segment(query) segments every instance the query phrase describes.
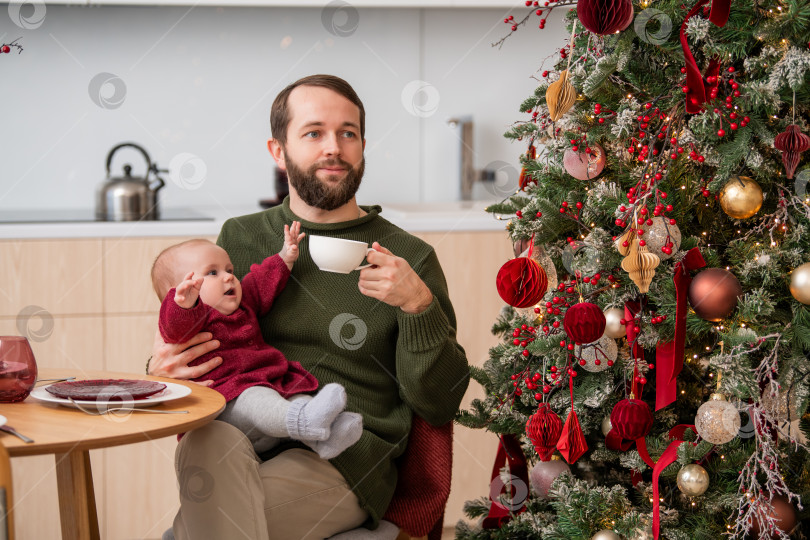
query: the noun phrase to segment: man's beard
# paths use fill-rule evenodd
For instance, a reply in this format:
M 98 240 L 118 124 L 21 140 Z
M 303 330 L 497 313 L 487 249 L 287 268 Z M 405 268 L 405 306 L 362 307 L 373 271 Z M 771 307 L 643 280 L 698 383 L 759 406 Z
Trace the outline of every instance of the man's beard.
M 309 206 L 329 211 L 339 208 L 351 200 L 356 193 L 361 183 L 364 172 L 365 161 L 364 157 L 356 169 L 348 163 L 338 158 L 326 160 L 315 164 L 305 171 L 297 166 L 290 158 L 285 150 L 284 155 L 289 182 L 304 202 Z M 336 167 L 337 165 L 346 169 L 346 177 L 335 186 L 331 186 L 319 179 L 316 175 L 318 169 L 326 167 Z

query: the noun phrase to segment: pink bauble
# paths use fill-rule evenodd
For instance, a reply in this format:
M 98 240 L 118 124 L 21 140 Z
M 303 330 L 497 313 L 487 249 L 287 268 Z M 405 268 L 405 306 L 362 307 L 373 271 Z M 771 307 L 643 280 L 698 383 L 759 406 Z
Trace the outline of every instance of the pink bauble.
M 562 473 L 570 473 L 570 467 L 563 460 L 557 459 L 553 459 L 549 461 L 540 461 L 532 468 L 529 474 L 531 486 L 536 495 L 541 499 L 546 499 L 549 497 L 548 492 L 555 479 Z
M 603 171 L 606 159 L 604 149 L 598 144 L 590 144 L 591 153 L 581 152 L 576 152 L 571 149 L 566 150 L 563 160 L 564 167 L 570 175 L 579 180 L 593 180 Z

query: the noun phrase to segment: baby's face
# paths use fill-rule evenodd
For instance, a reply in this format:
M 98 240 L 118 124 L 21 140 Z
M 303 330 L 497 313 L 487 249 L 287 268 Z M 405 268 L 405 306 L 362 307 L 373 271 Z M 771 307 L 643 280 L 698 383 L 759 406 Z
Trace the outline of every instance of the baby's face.
M 225 315 L 230 315 L 237 309 L 241 302 L 242 296 L 241 282 L 233 275 L 233 266 L 225 250 L 213 244 L 196 244 L 184 248 L 178 255 L 178 268 L 183 276 L 193 270 L 195 278 L 204 277 L 200 292 L 200 298 L 203 302 Z

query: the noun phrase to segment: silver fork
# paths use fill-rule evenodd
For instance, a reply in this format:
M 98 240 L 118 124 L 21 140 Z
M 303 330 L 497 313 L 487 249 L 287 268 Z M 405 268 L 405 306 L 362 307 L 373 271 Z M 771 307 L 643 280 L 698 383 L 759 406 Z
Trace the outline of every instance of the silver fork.
M 91 415 L 95 415 L 99 416 L 119 411 L 134 412 L 142 412 L 156 414 L 187 414 L 188 410 L 176 411 L 154 410 L 153 409 L 129 407 L 113 407 L 97 411 L 90 410 L 84 407 L 71 398 L 69 396 L 69 400 L 75 407 L 84 412 Z

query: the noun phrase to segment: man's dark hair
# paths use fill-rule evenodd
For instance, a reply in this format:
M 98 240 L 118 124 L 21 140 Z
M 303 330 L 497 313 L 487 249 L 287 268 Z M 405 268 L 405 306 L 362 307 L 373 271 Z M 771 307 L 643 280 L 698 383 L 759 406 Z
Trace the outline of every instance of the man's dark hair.
M 346 98 L 359 108 L 360 118 L 360 132 L 361 140 L 364 139 L 365 127 L 365 111 L 361 100 L 348 82 L 336 76 L 324 74 L 318 74 L 302 78 L 289 85 L 278 94 L 273 103 L 271 108 L 270 121 L 272 136 L 282 144 L 286 144 L 287 129 L 290 119 L 289 110 L 287 106 L 290 93 L 299 86 L 314 86 L 327 88 Z

